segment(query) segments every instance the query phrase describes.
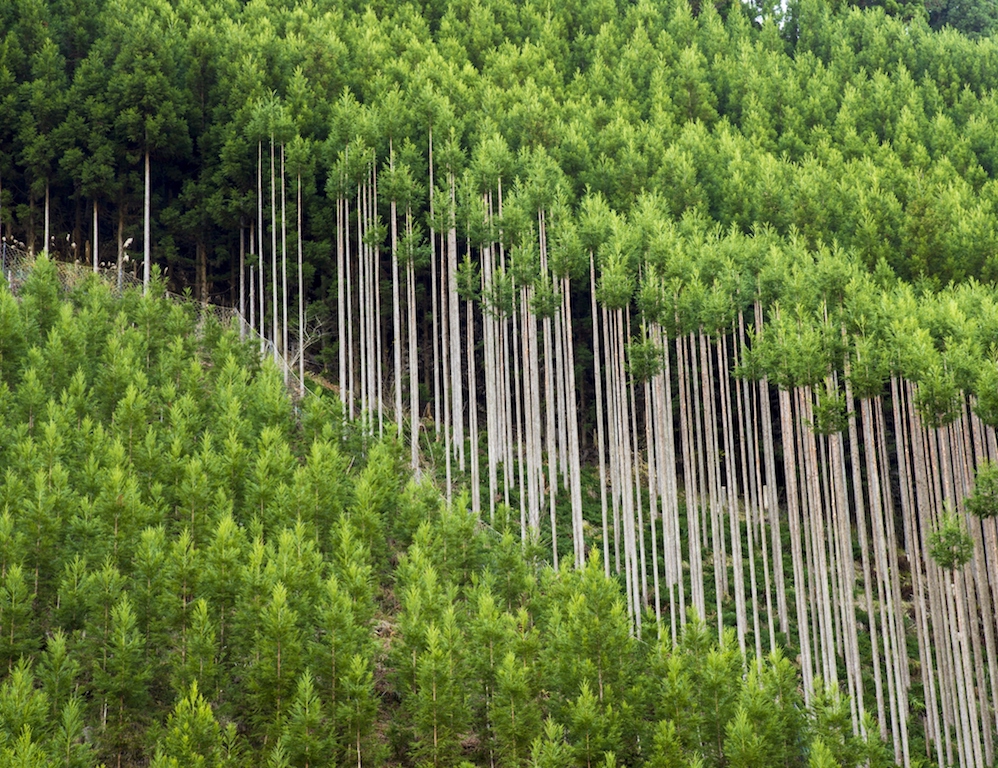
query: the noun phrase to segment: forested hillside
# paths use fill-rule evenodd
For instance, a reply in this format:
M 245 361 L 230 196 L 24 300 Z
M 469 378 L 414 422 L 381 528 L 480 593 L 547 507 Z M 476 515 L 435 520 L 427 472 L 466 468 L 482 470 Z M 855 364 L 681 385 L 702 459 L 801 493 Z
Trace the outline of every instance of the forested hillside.
M 800 698 L 812 713 L 828 704 L 827 682 L 840 686 L 852 735 L 884 738 L 898 764 L 994 765 L 998 684 L 995 589 L 998 498 L 998 210 L 998 49 L 987 5 L 892 2 L 873 8 L 811 0 L 770 8 L 723 2 L 403 3 L 17 2 L 0 8 L 0 222 L 6 239 L 90 269 L 133 273 L 155 292 L 152 265 L 163 268 L 170 289 L 234 307 L 257 340 L 235 351 L 252 370 L 262 349 L 318 373 L 343 409 L 333 414 L 304 398 L 301 437 L 283 420 L 290 456 L 303 456 L 316 433 L 356 467 L 377 438 L 389 477 L 403 467 L 442 488 L 446 513 L 422 491 L 382 499 L 383 532 L 369 514 L 354 533 L 370 551 L 375 611 L 390 616 L 373 646 L 351 651 L 390 716 L 367 715 L 368 731 L 338 736 L 364 760 L 525 760 L 538 733 L 500 748 L 491 681 L 478 705 L 467 686 L 453 693 L 471 713 L 444 726 L 431 711 L 433 755 L 405 698 L 423 683 L 418 646 L 403 683 L 378 674 L 406 667 L 392 656 L 412 580 L 427 569 L 405 549 L 425 517 L 430 538 L 456 521 L 483 521 L 481 560 L 450 580 L 471 606 L 470 579 L 501 545 L 524 552 L 539 596 L 602 573 L 619 584 L 634 676 L 645 677 L 652 655 L 702 642 L 703 621 L 738 666 L 778 675 L 780 653 L 800 675 Z M 712 747 L 703 732 L 617 684 L 619 700 L 599 695 L 606 747 L 627 765 L 651 758 L 652 725 L 687 758 L 728 765 L 729 717 L 714 718 Z M 577 744 L 567 703 L 601 690 L 599 663 L 554 690 L 548 668 L 525 689 L 552 750 Z M 280 731 L 225 706 L 255 707 L 243 688 L 261 654 L 236 663 L 235 699 L 198 689 L 255 753 L 270 755 Z M 517 636 L 530 634 L 542 660 L 574 597 L 505 599 Z M 34 341 L 0 359 L 15 400 L 52 375 L 41 350 L 62 339 L 45 324 Z M 109 333 L 107 365 L 79 384 L 113 421 L 128 385 L 100 385 L 129 335 Z M 414 596 L 412 626 L 437 625 L 436 649 L 452 671 L 454 630 Z M 798 731 L 794 759 L 856 762 L 812 731 Z M 41 545 L 25 533 L 19 572 L 36 606 Z M 175 461 L 189 462 L 218 420 L 207 416 L 176 447 Z M 190 378 L 210 336 L 165 350 Z M 269 453 L 273 434 L 261 428 L 243 441 L 247 468 Z M 138 486 L 151 508 L 173 510 L 166 480 Z M 274 409 L 283 375 L 268 367 L 256 378 Z M 151 736 L 141 725 L 135 744 L 97 747 L 136 760 Z M 272 534 L 237 516 L 239 491 L 224 491 L 250 543 Z M 41 396 L 13 422 L 35 430 L 48 399 Z M 296 495 L 276 491 L 256 500 L 261 519 Z M 48 382 L 57 404 L 73 387 L 75 368 Z M 738 698 L 765 689 L 741 677 L 725 689 Z M 942 24 L 941 13 L 978 13 L 957 31 Z M 216 390 L 204 389 L 190 408 L 218 408 Z M 186 596 L 181 622 L 164 636 L 188 638 Z M 150 446 L 128 439 L 127 465 Z M 318 526 L 315 546 L 324 553 L 332 534 Z M 537 575 L 541 557 L 563 577 Z M 206 367 L 206 380 L 226 369 L 222 358 Z M 251 587 L 266 599 L 279 579 Z M 448 547 L 424 538 L 434 558 Z M 105 694 L 100 732 L 112 716 Z
M 256 347 L 239 341 L 237 329 L 195 322 L 192 306 L 130 289 L 118 298 L 98 279 L 83 280 L 65 296 L 51 261 L 40 261 L 15 298 L 0 286 L 0 459 L 4 467 L 0 500 L 0 765 L 306 766 L 355 765 L 600 765 L 837 765 L 886 764 L 885 749 L 852 736 L 848 704 L 833 687 L 820 686 L 806 709 L 796 668 L 780 651 L 750 662 L 728 631 L 719 642 L 701 622 L 688 623 L 675 647 L 668 632 L 637 641 L 617 583 L 606 579 L 596 550 L 582 570 L 551 570 L 535 546 L 523 548 L 516 525 L 483 526 L 464 498 L 448 506 L 431 483 L 405 479 L 401 447 L 351 430 L 337 402 L 314 396 L 294 405 L 273 365 L 258 366 Z

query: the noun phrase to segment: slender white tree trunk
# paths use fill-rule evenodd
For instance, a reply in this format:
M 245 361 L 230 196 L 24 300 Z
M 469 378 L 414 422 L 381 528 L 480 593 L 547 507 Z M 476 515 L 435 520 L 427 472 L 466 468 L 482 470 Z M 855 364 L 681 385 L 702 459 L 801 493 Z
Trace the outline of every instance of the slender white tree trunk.
M 393 191 L 390 207 L 391 267 L 393 310 L 393 332 L 394 394 L 397 435 L 400 440 L 403 433 L 402 355 L 401 304 L 399 277 L 397 201 Z M 389 143 L 389 166 L 390 172 L 394 178 L 394 153 L 393 144 L 390 138 Z
M 523 341 L 519 318 L 522 312 L 522 297 L 519 305 L 512 310 L 512 325 L 509 344 L 512 348 L 513 367 L 511 384 L 514 392 L 514 418 L 516 433 L 516 458 L 519 506 L 521 527 L 521 541 L 526 542 L 530 535 L 530 526 L 528 508 L 530 492 L 524 465 L 527 451 L 526 439 L 527 425 L 526 384 L 527 377 L 523 369 L 525 365 L 526 347 Z M 515 295 L 517 288 L 514 283 L 512 289 Z
M 933 646 L 928 617 L 926 577 L 928 572 L 918 531 L 920 514 L 915 501 L 916 469 L 912 457 L 915 443 L 911 430 L 911 421 L 896 383 L 892 381 L 893 412 L 897 445 L 896 453 L 902 512 L 913 575 L 915 620 L 926 710 L 926 741 L 935 744 L 938 762 L 942 764 L 944 747 L 943 730 L 939 714 L 939 695 L 937 681 L 938 666 L 934 662 Z M 863 548 L 864 580 L 868 603 L 872 606 L 872 585 L 867 567 L 868 555 Z M 878 655 L 874 655 L 878 700 L 882 698 Z M 860 538 L 860 546 L 864 547 L 864 539 Z M 874 630 L 870 637 L 875 640 L 876 634 Z M 872 617 L 872 608 L 868 606 L 868 612 Z M 865 526 L 859 531 L 865 535 Z
M 245 284 L 245 263 L 246 259 L 245 238 L 245 224 L 241 217 L 239 231 L 240 238 L 239 255 L 239 314 L 240 338 L 245 338 L 245 301 L 246 297 Z
M 249 267 L 249 290 L 250 316 L 249 320 L 251 329 L 255 332 L 255 308 L 256 304 L 255 287 L 255 280 L 254 267 L 251 263 Z
M 413 471 L 419 473 L 419 459 L 418 446 L 420 422 L 419 403 L 418 355 L 417 336 L 416 295 L 414 258 L 411 252 L 407 254 L 406 269 L 408 296 L 407 301 L 408 321 L 409 360 L 410 432 L 410 460 Z M 413 217 L 410 205 L 406 211 L 406 242 L 411 244 L 413 235 Z
M 504 440 L 505 430 L 501 422 L 501 406 L 497 376 L 498 367 L 497 334 L 497 315 L 499 308 L 488 303 L 494 279 L 493 248 L 494 244 L 490 236 L 482 248 L 480 276 L 484 310 L 482 314 L 484 351 L 483 360 L 483 370 L 485 378 L 485 391 L 487 446 L 487 466 L 490 522 L 494 524 L 498 479 L 497 463 L 501 454 L 500 442 Z M 492 223 L 491 206 L 491 192 L 483 194 L 482 207 L 486 229 L 491 230 Z M 473 394 L 470 399 L 473 403 L 476 398 Z
M 287 228 L 285 146 L 282 142 L 281 147 L 281 240 L 282 266 L 282 329 L 281 356 L 285 385 L 289 382 L 288 353 L 289 334 L 288 327 L 288 275 L 287 252 Z
M 481 515 L 481 494 L 480 467 L 478 445 L 478 420 L 476 364 L 474 350 L 474 337 L 473 304 L 469 298 L 466 303 L 467 370 L 468 374 L 469 402 L 469 425 L 471 448 L 471 479 L 472 509 L 476 515 Z
M 151 276 L 151 228 L 150 224 L 151 210 L 151 182 L 150 153 L 147 147 L 145 154 L 145 160 L 144 167 L 145 173 L 144 196 L 144 262 L 143 293 L 147 295 Z M 47 229 L 48 224 L 46 220 L 46 250 L 49 246 Z M 48 199 L 46 194 L 46 206 Z
M 450 195 L 450 208 L 448 216 L 447 249 L 447 281 L 448 295 L 451 387 L 451 401 L 453 437 L 457 454 L 459 471 L 465 471 L 464 414 L 462 383 L 460 316 L 457 286 L 457 274 L 458 258 L 456 218 L 456 179 L 452 171 L 448 176 Z
M 638 408 L 633 377 L 627 377 L 627 394 L 629 394 L 629 405 L 630 423 L 629 428 L 633 461 L 633 481 L 634 507 L 636 519 L 637 554 L 638 560 L 637 564 L 640 575 L 640 603 L 639 614 L 649 604 L 647 580 L 647 562 L 645 544 L 645 529 L 643 517 L 643 505 L 641 487 L 640 447 L 639 440 L 640 431 L 637 422 L 637 414 Z M 631 340 L 631 328 L 629 312 L 625 324 L 626 340 Z M 622 346 L 625 353 L 625 365 L 626 363 L 626 342 Z
M 349 418 L 353 420 L 355 413 L 355 402 L 356 392 L 353 317 L 354 294 L 353 281 L 353 260 L 351 256 L 349 215 L 349 199 L 345 194 L 344 199 L 344 231 L 346 276 L 345 287 L 347 379 L 345 387 L 347 395 L 348 411 Z M 357 252 L 360 253 L 360 244 L 358 243 Z M 359 208 L 357 213 L 358 219 L 360 215 Z
M 259 320 L 260 354 L 263 355 L 265 350 L 264 278 L 264 241 L 263 196 L 262 170 L 263 166 L 262 139 L 258 143 L 258 224 L 258 238 L 259 242 L 257 276 L 259 281 L 258 295 L 259 299 Z
M 714 388 L 715 375 L 706 335 L 702 326 L 698 334 L 700 361 L 699 392 L 703 410 L 703 439 L 708 485 L 707 498 L 710 510 L 710 539 L 714 571 L 715 605 L 718 637 L 723 634 L 723 601 L 728 592 L 726 545 L 721 507 L 722 499 L 722 489 L 720 471 L 722 465 L 718 443 L 718 420 L 716 414 Z
M 451 371 L 453 344 L 451 334 L 457 332 L 452 329 L 453 320 L 450 310 L 451 296 L 448 269 L 449 255 L 448 251 L 449 243 L 442 244 L 440 271 L 440 309 L 442 337 L 441 342 L 442 376 L 441 388 L 444 431 L 445 457 L 446 497 L 450 504 L 452 491 L 452 466 L 453 462 L 452 449 L 452 442 L 454 435 L 452 416 L 453 396 L 453 380 Z
M 379 437 L 383 437 L 384 431 L 384 366 L 383 335 L 381 331 L 382 314 L 381 297 L 381 276 L 380 238 L 376 238 L 371 250 L 372 263 L 371 290 L 374 300 L 374 311 L 370 319 L 371 329 L 376 365 L 372 373 L 375 378 L 374 395 L 377 401 Z M 372 156 L 370 196 L 370 215 L 371 227 L 376 229 L 378 225 L 377 160 Z
M 735 465 L 736 456 L 734 440 L 733 403 L 731 392 L 731 366 L 728 360 L 727 337 L 719 333 L 716 345 L 718 363 L 717 376 L 720 386 L 720 405 L 724 444 L 724 460 L 728 505 L 729 528 L 731 540 L 733 583 L 736 611 L 736 633 L 741 653 L 746 654 L 746 637 L 748 628 L 747 607 L 745 595 L 744 572 L 739 502 L 740 496 L 738 489 Z M 750 542 L 751 542 L 751 523 L 749 519 L 748 524 Z M 749 547 L 749 557 L 752 561 L 751 543 Z
M 305 319 L 304 294 L 303 265 L 303 206 L 301 174 L 299 170 L 297 177 L 297 245 L 298 267 L 298 324 L 299 332 L 298 347 L 299 369 L 298 374 L 303 396 L 305 387 L 304 372 L 305 346 L 304 347 Z
M 759 612 L 758 586 L 755 549 L 757 534 L 756 530 L 760 508 L 757 483 L 758 462 L 750 459 L 749 441 L 751 412 L 748 382 L 735 380 L 728 385 L 734 385 L 735 399 L 733 405 L 735 409 L 733 431 L 736 427 L 739 433 L 738 454 L 741 464 L 741 479 L 744 502 L 747 555 L 749 571 L 753 634 L 755 642 L 755 653 L 757 661 L 763 658 L 761 629 Z M 732 332 L 732 365 L 730 370 L 735 370 L 740 365 L 745 346 L 743 314 L 739 311 L 737 336 Z M 764 570 L 766 561 L 764 554 Z
M 583 569 L 585 561 L 584 525 L 582 509 L 581 470 L 577 400 L 574 361 L 574 345 L 569 277 L 565 276 L 562 285 L 562 325 L 565 336 L 564 347 L 566 354 L 565 366 L 567 377 L 566 405 L 568 450 L 569 480 L 572 508 L 573 530 L 573 542 L 576 568 Z
M 345 400 L 349 408 L 349 402 L 346 397 L 347 385 L 347 338 L 345 332 L 347 324 L 346 316 L 347 312 L 346 307 L 347 294 L 346 290 L 345 231 L 347 224 L 344 219 L 345 202 L 342 187 L 337 198 L 337 218 L 336 247 L 337 269 L 337 326 L 339 377 L 340 397 Z M 341 183 L 345 185 L 345 179 L 341 179 Z
M 604 419 L 603 406 L 604 402 L 603 379 L 601 368 L 600 327 L 597 308 L 594 253 L 590 252 L 590 287 L 593 328 L 593 353 L 596 413 L 596 437 L 598 454 L 603 546 L 603 564 L 606 578 L 610 578 L 609 526 L 607 496 L 607 473 L 605 457 Z
M 699 504 L 697 492 L 696 465 L 694 460 L 693 419 L 693 411 L 691 403 L 691 380 L 694 375 L 687 364 L 687 347 L 685 335 L 679 334 L 675 341 L 677 356 L 677 376 L 679 384 L 679 411 L 686 512 L 687 516 L 688 546 L 691 582 L 691 599 L 696 616 L 701 620 L 706 619 L 706 609 L 703 564 L 701 553 L 701 538 Z
M 657 531 L 656 512 L 658 508 L 658 490 L 657 486 L 658 476 L 656 471 L 658 460 L 656 445 L 653 434 L 654 416 L 651 382 L 647 378 L 643 383 L 645 410 L 645 432 L 647 477 L 649 496 L 649 517 L 652 553 L 653 599 L 656 618 L 656 626 L 661 632 L 662 615 L 660 593 L 660 578 L 657 539 Z
M 814 675 L 813 671 L 811 649 L 810 623 L 807 598 L 807 585 L 802 546 L 802 538 L 800 510 L 800 502 L 798 494 L 796 445 L 792 399 L 789 391 L 779 390 L 787 500 L 797 619 L 798 642 L 801 654 L 801 666 L 804 688 L 805 699 L 808 704 L 813 694 Z
M 93 202 L 93 239 L 92 262 L 93 273 L 97 273 L 99 265 L 99 237 L 98 214 L 98 202 L 96 197 Z
M 437 275 L 437 261 L 436 234 L 431 226 L 429 234 L 430 244 L 431 288 L 431 309 L 433 344 L 433 368 L 432 372 L 433 380 L 433 420 L 436 439 L 439 439 L 441 423 L 441 387 L 440 380 L 441 370 L 440 347 L 440 302 Z M 434 190 L 433 135 L 431 126 L 429 130 L 429 198 L 430 220 L 435 222 L 434 197 Z
M 279 316 L 278 287 L 279 275 L 277 261 L 277 226 L 276 217 L 277 213 L 276 196 L 276 149 L 272 135 L 270 140 L 271 158 L 271 200 L 272 270 L 272 332 L 273 358 L 275 363 L 279 363 Z
M 370 368 L 368 357 L 369 352 L 367 315 L 370 310 L 368 291 L 368 256 L 367 245 L 364 241 L 364 234 L 366 227 L 367 206 L 366 181 L 361 180 L 358 185 L 356 205 L 357 217 L 356 239 L 357 243 L 357 280 L 358 314 L 357 319 L 358 375 L 361 420 L 367 430 L 370 430 L 369 374 Z
M 558 568 L 558 555 L 556 510 L 558 453 L 556 427 L 556 396 L 554 390 L 554 369 L 555 362 L 552 346 L 552 319 L 548 316 L 544 316 L 541 323 L 542 327 L 544 366 L 544 400 L 545 420 L 544 433 L 546 446 L 548 477 L 548 498 L 554 569 Z M 544 210 L 540 209 L 538 213 L 538 242 L 540 254 L 540 266 L 542 278 L 547 280 L 549 276 L 547 261 L 546 226 Z
M 652 395 L 657 398 L 657 411 L 656 427 L 658 431 L 657 444 L 663 448 L 656 452 L 659 466 L 662 507 L 662 538 L 666 569 L 666 582 L 669 592 L 670 625 L 673 644 L 677 641 L 677 619 L 679 626 L 685 626 L 685 590 L 681 546 L 673 410 L 673 400 L 669 341 L 660 325 L 656 329 L 663 358 L 663 368 L 656 377 Z
M 607 411 L 606 415 L 607 431 L 606 436 L 608 459 L 610 500 L 611 504 L 614 558 L 614 570 L 618 575 L 621 571 L 621 559 L 620 555 L 622 482 L 620 469 L 621 455 L 618 450 L 619 446 L 617 410 L 617 389 L 615 383 L 616 370 L 615 355 L 615 335 L 612 312 L 604 306 L 601 308 L 604 339 L 603 347 L 604 353 Z M 630 598 L 629 586 L 626 591 Z

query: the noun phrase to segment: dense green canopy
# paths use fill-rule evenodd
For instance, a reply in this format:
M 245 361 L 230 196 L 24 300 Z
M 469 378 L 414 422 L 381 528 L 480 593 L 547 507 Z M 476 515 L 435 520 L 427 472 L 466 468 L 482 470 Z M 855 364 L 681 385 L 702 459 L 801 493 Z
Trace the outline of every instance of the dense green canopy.
M 333 263 L 332 199 L 342 152 L 368 147 L 378 168 L 387 168 L 391 141 L 408 175 L 399 193 L 412 200 L 419 221 L 428 213 L 427 174 L 428 136 L 454 140 L 453 166 L 464 186 L 499 177 L 560 192 L 572 211 L 588 192 L 602 194 L 613 209 L 627 216 L 642 194 L 654 195 L 668 219 L 694 214 L 703 225 L 750 232 L 766 225 L 785 238 L 795 233 L 811 246 L 836 243 L 871 270 L 882 259 L 902 278 L 995 278 L 995 232 L 998 50 L 992 38 L 931 31 L 923 14 L 896 15 L 807 0 L 789 4 L 785 19 L 734 4 L 574 2 L 556 4 L 493 2 L 415 4 L 132 2 L 46 3 L 18 0 L 0 10 L 0 175 L 4 234 L 84 262 L 92 258 L 92 204 L 97 203 L 103 262 L 114 258 L 114 238 L 141 238 L 142 164 L 147 149 L 152 159 L 153 260 L 171 267 L 172 282 L 235 303 L 239 229 L 254 220 L 257 141 L 303 138 L 308 156 L 304 204 L 306 272 L 310 300 L 325 302 Z M 973 3 L 952 4 L 929 14 L 976 14 Z M 46 189 L 50 203 L 50 243 L 42 243 Z M 551 170 L 541 172 L 537 152 Z

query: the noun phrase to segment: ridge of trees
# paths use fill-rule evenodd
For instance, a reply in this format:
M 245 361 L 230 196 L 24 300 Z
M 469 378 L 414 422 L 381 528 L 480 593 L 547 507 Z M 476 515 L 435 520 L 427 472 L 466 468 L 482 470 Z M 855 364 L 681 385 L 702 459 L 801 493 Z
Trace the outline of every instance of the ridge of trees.
M 378 8 L 271 7 L 259 3 L 240 8 L 191 2 L 180 6 L 96 2 L 71 9 L 25 1 L 9 4 L 3 19 L 2 97 L 5 153 L 0 171 L 5 235 L 85 262 L 116 261 L 128 236 L 173 272 L 175 286 L 237 302 L 239 234 L 257 220 L 256 149 L 261 141 L 285 145 L 297 136 L 295 165 L 303 172 L 305 283 L 309 299 L 335 312 L 328 289 L 336 243 L 330 205 L 340 180 L 369 170 L 387 173 L 398 149 L 401 189 L 422 228 L 429 212 L 428 136 L 455 141 L 454 180 L 462 187 L 465 168 L 480 178 L 485 169 L 475 159 L 498 133 L 512 153 L 490 161 L 509 186 L 531 174 L 530 149 L 544 148 L 567 178 L 571 211 L 588 188 L 602 193 L 616 212 L 628 213 L 641 191 L 662 194 L 674 219 L 693 208 L 725 228 L 769 225 L 785 235 L 794 227 L 812 244 L 838 242 L 872 269 L 882 255 L 902 278 L 992 278 L 994 243 L 994 39 L 973 41 L 952 31 L 932 32 L 921 19 L 901 20 L 874 10 L 835 10 L 819 0 L 792 4 L 794 22 L 779 29 L 770 19 L 758 26 L 741 5 L 704 6 L 696 17 L 686 3 L 565 6 L 550 18 L 532 5 L 503 5 Z M 339 157 L 353 143 L 353 161 Z

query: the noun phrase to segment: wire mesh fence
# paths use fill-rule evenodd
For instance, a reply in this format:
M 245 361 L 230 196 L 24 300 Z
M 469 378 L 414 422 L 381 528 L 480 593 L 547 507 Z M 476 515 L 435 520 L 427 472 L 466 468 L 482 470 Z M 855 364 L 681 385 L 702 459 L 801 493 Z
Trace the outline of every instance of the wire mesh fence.
M 18 289 L 27 277 L 33 260 L 27 252 L 15 245 L 8 243 L 5 237 L 0 244 L 0 270 L 12 293 L 16 293 Z

